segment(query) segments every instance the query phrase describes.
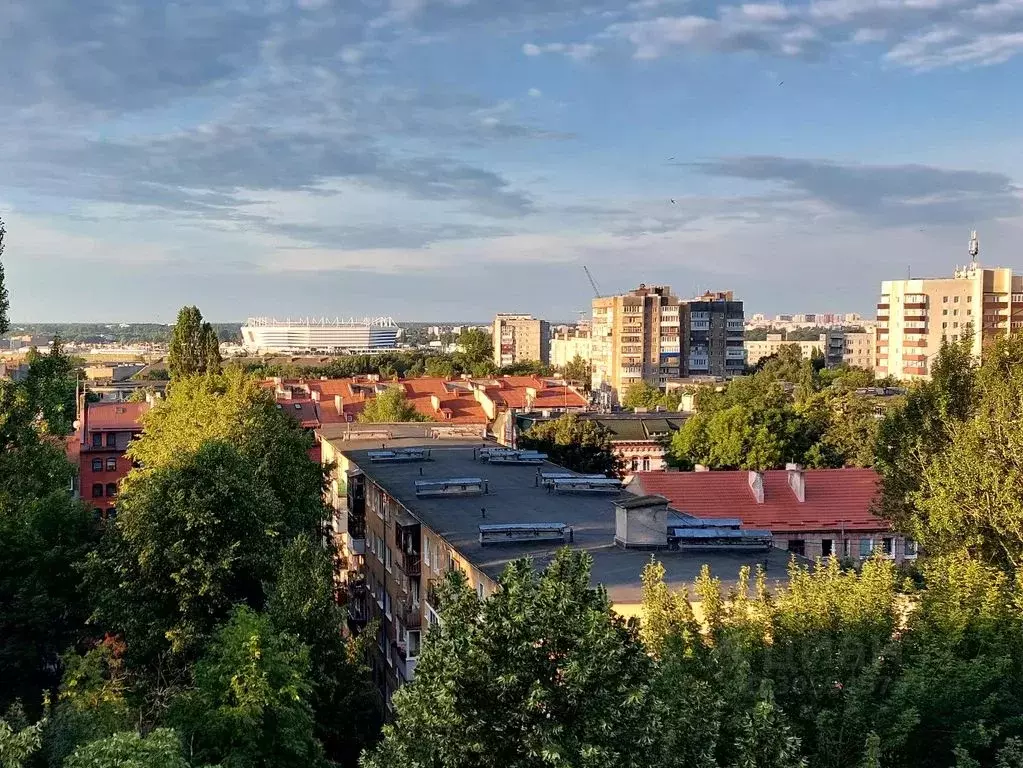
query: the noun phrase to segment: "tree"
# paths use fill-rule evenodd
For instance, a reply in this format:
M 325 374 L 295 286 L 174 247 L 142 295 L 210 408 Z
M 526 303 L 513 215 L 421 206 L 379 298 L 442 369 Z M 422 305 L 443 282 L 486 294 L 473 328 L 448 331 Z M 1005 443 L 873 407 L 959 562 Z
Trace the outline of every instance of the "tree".
M 443 624 L 432 629 L 417 666 L 415 682 L 394 694 L 395 723 L 384 728 L 384 741 L 363 760 L 366 767 L 415 765 L 424 768 L 513 768 L 544 765 L 605 766 L 648 766 L 647 757 L 663 727 L 653 710 L 649 686 L 651 662 L 631 628 L 611 611 L 606 592 L 590 587 L 590 556 L 563 548 L 541 574 L 526 559 L 509 564 L 501 578 L 502 589 L 482 602 L 458 572 L 450 575 L 443 599 Z
M 309 649 L 311 694 L 309 698 L 314 714 L 316 735 L 330 760 L 353 766 L 357 764 L 359 754 L 376 740 L 382 718 L 377 693 L 370 682 L 362 643 L 357 640 L 347 641 L 344 635 L 344 610 L 335 602 L 333 568 L 330 553 L 307 536 L 298 536 L 284 551 L 274 590 L 268 601 L 267 613 L 275 629 L 298 637 Z
M 562 368 L 561 373 L 567 381 L 583 388 L 588 391 L 591 385 L 591 367 L 590 363 L 578 354 Z
M 426 359 L 425 366 L 425 376 L 433 378 L 440 378 L 449 379 L 455 377 L 455 369 L 451 360 L 447 357 L 433 356 Z
M 0 338 L 9 331 L 9 297 L 5 282 L 5 275 L 2 260 L 4 249 L 4 238 L 6 231 L 2 219 L 0 219 Z
M 519 448 L 535 450 L 546 453 L 552 462 L 574 471 L 585 473 L 600 473 L 612 476 L 621 473 L 621 460 L 615 450 L 612 440 L 612 433 L 595 421 L 581 418 L 574 414 L 565 414 L 556 419 L 536 423 L 518 438 Z
M 168 364 L 172 380 L 202 373 L 220 373 L 222 359 L 219 350 L 219 341 L 216 332 L 208 322 L 204 322 L 200 310 L 194 306 L 187 306 L 180 310 L 173 330 L 169 347 Z
M 184 693 L 171 703 L 168 720 L 184 737 L 190 759 L 198 764 L 219 763 L 225 768 L 313 768 L 326 765 L 321 746 L 314 736 L 308 649 L 295 636 L 275 630 L 267 617 L 242 605 L 235 610 L 227 624 L 222 627 L 195 668 L 195 688 Z
M 418 412 L 414 405 L 407 401 L 403 387 L 399 385 L 394 387 L 390 387 L 378 394 L 366 403 L 359 415 L 359 422 L 377 423 L 426 422 L 432 420 Z
M 190 768 L 183 755 L 181 741 L 175 730 L 158 728 L 143 736 L 134 732 L 120 732 L 92 742 L 78 749 L 64 764 L 66 768 Z
M 40 748 L 42 739 L 41 734 L 44 723 L 40 722 L 30 725 L 19 723 L 12 725 L 6 717 L 0 719 L 0 768 L 28 768 L 30 759 Z M 23 720 L 19 717 L 10 719 Z
M 934 362 L 931 381 L 917 385 L 910 390 L 903 404 L 887 413 L 879 428 L 875 451 L 875 467 L 881 476 L 879 514 L 890 521 L 900 530 L 920 536 L 923 527 L 915 506 L 915 498 L 920 489 L 925 469 L 934 457 L 942 453 L 951 441 L 951 426 L 969 417 L 973 407 L 976 370 L 969 339 L 943 345 Z
M 29 397 L 41 420 L 40 426 L 46 433 L 62 437 L 72 434 L 77 413 L 78 367 L 76 361 L 64 353 L 60 335 L 53 337 L 48 354 L 42 354 L 34 348 L 27 354 L 28 371 L 24 384 Z
M 487 361 L 492 361 L 494 348 L 491 334 L 481 329 L 471 328 L 463 331 L 458 338 L 457 343 L 465 360 L 470 366 Z
M 661 392 L 657 389 L 644 381 L 640 381 L 629 386 L 622 401 L 623 406 L 629 408 L 643 408 L 652 409 L 660 402 Z
M 237 602 L 260 607 L 265 602 L 264 583 L 272 580 L 285 542 L 302 530 L 249 460 L 233 443 L 209 440 L 196 452 L 167 465 L 126 480 L 118 504 L 119 514 L 98 552 L 90 556 L 87 574 L 95 593 L 97 619 L 108 629 L 124 637 L 131 661 L 149 661 L 168 651 L 188 661 Z

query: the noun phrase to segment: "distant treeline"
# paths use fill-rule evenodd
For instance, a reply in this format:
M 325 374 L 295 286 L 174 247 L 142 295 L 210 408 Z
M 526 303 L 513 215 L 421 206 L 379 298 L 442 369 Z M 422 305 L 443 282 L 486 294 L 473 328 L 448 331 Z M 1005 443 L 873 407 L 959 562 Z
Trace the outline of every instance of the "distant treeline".
M 117 343 L 121 344 L 142 343 L 168 343 L 173 326 L 159 323 L 137 323 L 119 324 L 97 323 L 25 323 L 12 324 L 8 336 L 21 336 L 28 335 L 50 339 L 57 335 L 66 342 L 77 343 Z M 240 327 L 241 323 L 212 323 L 219 339 L 224 342 L 241 342 Z

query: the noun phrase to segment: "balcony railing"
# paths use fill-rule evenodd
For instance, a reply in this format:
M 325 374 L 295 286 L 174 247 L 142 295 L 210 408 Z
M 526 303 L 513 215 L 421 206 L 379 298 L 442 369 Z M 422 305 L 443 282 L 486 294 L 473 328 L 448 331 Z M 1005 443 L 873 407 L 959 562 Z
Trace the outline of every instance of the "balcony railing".
M 428 581 L 426 597 L 428 604 L 433 607 L 436 611 L 440 610 L 442 606 L 439 591 L 442 582 L 437 579 L 432 579 Z
M 422 611 L 420 602 L 408 600 L 398 604 L 398 611 L 399 617 L 407 630 L 413 630 L 421 628 L 422 624 Z
M 417 552 L 410 553 L 401 551 L 397 560 L 399 568 L 408 576 L 413 577 L 417 577 L 421 575 L 421 554 Z
M 358 516 L 349 511 L 348 516 L 348 534 L 353 539 L 365 539 L 366 535 L 366 523 L 365 516 Z

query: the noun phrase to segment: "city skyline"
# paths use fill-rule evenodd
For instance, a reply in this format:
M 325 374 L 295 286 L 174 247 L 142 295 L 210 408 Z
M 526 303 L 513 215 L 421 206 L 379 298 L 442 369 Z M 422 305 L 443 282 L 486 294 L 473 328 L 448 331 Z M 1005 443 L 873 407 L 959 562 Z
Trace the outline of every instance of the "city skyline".
M 399 0 L 358 4 L 321 0 L 176 4 L 82 0 L 71 15 L 60 0 L 13 0 L 0 9 L 0 63 L 10 75 L 0 127 L 0 214 L 8 227 L 6 266 L 14 322 L 171 321 L 182 304 L 196 304 L 214 321 L 240 320 L 249 315 L 393 315 L 400 324 L 444 317 L 486 319 L 507 310 L 564 322 L 589 307 L 593 294 L 581 267 L 588 264 L 603 295 L 621 293 L 641 282 L 672 285 L 681 296 L 732 289 L 752 313 L 778 314 L 807 303 L 871 316 L 882 280 L 947 273 L 965 261 L 969 230 L 980 230 L 982 265 L 1022 268 L 1023 103 L 1004 98 L 1023 72 L 1023 7 L 1007 0 L 718 4 L 669 0 L 522 0 Z

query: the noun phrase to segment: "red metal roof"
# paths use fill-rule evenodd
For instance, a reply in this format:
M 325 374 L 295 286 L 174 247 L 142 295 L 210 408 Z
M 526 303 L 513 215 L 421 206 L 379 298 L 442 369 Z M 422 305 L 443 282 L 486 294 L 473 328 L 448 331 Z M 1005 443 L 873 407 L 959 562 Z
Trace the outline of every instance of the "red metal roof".
M 150 408 L 149 404 L 144 402 L 127 402 L 123 403 L 88 403 L 88 431 L 104 431 L 141 430 L 141 418 Z
M 878 476 L 873 469 L 846 468 L 834 469 L 805 470 L 805 501 L 800 503 L 789 485 L 786 469 L 763 472 L 764 503 L 757 503 L 750 486 L 748 471 L 670 472 L 637 472 L 629 490 L 643 494 L 657 494 L 666 497 L 674 509 L 700 517 L 741 519 L 744 527 L 770 530 L 777 533 L 838 530 L 855 531 L 875 531 L 889 529 L 888 522 L 875 516 L 871 511 L 878 489 Z

